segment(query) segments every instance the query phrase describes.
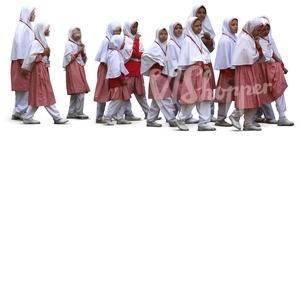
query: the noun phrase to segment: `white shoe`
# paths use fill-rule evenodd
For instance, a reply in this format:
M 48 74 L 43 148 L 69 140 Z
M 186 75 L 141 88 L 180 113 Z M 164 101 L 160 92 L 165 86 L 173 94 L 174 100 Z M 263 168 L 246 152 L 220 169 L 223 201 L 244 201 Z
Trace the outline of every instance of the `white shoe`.
M 236 129 L 241 130 L 241 126 L 239 122 L 240 121 L 234 118 L 234 117 L 230 115 L 229 118 L 232 123 L 232 124 Z
M 288 120 L 289 119 L 285 119 L 283 120 L 278 120 L 277 125 L 280 126 L 293 126 L 294 124 L 293 122 Z
M 243 131 L 260 131 L 262 130 L 261 127 L 256 127 L 255 125 L 251 124 L 252 125 L 245 126 L 243 127 Z
M 106 124 L 111 126 L 114 125 L 113 121 L 110 119 L 108 119 L 104 118 L 104 120 Z
M 176 126 L 178 127 L 180 131 L 189 131 L 189 129 L 185 124 L 181 124 L 177 121 L 174 122 L 176 122 Z
M 38 121 L 34 119 L 23 119 L 23 123 L 26 124 L 40 124 L 40 121 Z
M 198 119 L 192 118 L 187 120 L 184 122 L 187 124 L 196 124 L 200 121 Z
M 64 124 L 68 122 L 69 120 L 65 118 L 62 118 L 58 120 L 54 120 L 54 124 Z
M 216 131 L 216 128 L 208 125 L 204 126 L 198 126 L 198 131 Z

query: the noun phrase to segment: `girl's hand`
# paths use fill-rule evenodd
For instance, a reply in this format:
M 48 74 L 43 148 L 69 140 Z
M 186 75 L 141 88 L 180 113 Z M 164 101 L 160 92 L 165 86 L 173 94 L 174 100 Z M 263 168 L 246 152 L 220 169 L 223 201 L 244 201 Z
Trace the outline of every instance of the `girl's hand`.
M 206 66 L 203 67 L 203 72 L 204 76 L 209 76 L 211 72 L 211 68 L 210 67 L 206 65 Z
M 227 81 L 229 85 L 233 85 L 234 83 L 233 77 L 228 77 L 228 80 Z
M 50 56 L 50 47 L 49 49 L 48 47 L 44 49 L 43 56 Z
M 84 52 L 84 46 L 85 48 L 84 44 L 82 44 L 78 46 L 78 50 L 77 53 L 79 54 Z
M 135 39 L 139 39 L 141 36 L 138 32 L 135 34 Z
M 211 36 L 209 32 L 205 32 L 204 34 L 204 38 L 210 40 L 211 38 Z

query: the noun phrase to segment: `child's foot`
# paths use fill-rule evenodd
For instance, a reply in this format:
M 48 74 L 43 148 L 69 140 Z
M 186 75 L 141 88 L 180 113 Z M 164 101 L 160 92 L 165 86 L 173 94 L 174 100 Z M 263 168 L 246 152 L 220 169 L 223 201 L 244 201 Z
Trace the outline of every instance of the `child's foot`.
M 86 115 L 82 113 L 83 114 L 75 114 L 75 118 L 78 119 L 86 119 L 90 118 Z

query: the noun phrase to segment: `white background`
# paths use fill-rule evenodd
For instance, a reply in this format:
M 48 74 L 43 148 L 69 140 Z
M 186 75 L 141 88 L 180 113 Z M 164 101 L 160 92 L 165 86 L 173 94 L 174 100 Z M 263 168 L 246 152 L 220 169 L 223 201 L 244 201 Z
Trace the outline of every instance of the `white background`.
M 223 20 L 230 15 L 239 18 L 239 32 L 247 20 L 266 13 L 270 18 L 274 38 L 289 72 L 286 76 L 289 86 L 285 93 L 288 107 L 287 117 L 296 123 L 294 127 L 279 127 L 275 125 L 262 124 L 262 132 L 245 132 L 219 126 L 215 132 L 197 132 L 197 125 L 189 125 L 190 132 L 180 132 L 175 128 L 171 128 L 162 120 L 163 128 L 146 128 L 144 120 L 128 126 L 107 126 L 95 123 L 96 105 L 93 99 L 98 64 L 94 58 L 105 34 L 107 24 L 115 19 L 123 24 L 126 19 L 137 19 L 145 48 L 154 40 L 156 28 L 161 25 L 168 27 L 172 21 L 185 21 L 196 2 L 188 0 L 183 2 L 95 1 L 48 2 L 26 3 L 17 0 L 6 3 L 1 20 L 2 42 L 0 60 L 1 69 L 0 152 L 1 193 L 0 208 L 0 300 L 70 300 L 85 299 L 122 300 L 162 300 L 193 299 L 216 300 L 299 299 L 300 262 L 299 221 L 299 143 L 298 49 L 294 46 L 298 25 L 295 5 L 265 1 L 216 1 L 204 4 L 216 32 L 216 43 L 220 37 Z M 51 51 L 50 75 L 58 106 L 63 117 L 67 114 L 69 99 L 66 93 L 62 60 L 69 27 L 80 26 L 89 59 L 86 66 L 86 72 L 91 91 L 86 95 L 85 112 L 91 118 L 87 120 L 71 120 L 65 125 L 54 125 L 50 116 L 42 106 L 35 116 L 42 124 L 33 126 L 10 120 L 14 102 L 14 94 L 10 89 L 10 53 L 13 36 L 21 8 L 27 4 L 36 7 L 36 22 L 49 22 L 51 26 L 48 40 Z M 143 118 L 142 110 L 133 97 L 132 101 L 134 114 Z

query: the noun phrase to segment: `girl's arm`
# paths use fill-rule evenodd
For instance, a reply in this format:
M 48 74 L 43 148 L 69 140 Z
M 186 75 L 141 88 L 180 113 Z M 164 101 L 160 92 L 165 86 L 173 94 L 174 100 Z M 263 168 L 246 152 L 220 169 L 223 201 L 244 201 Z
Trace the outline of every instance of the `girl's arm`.
M 272 58 L 276 61 L 274 62 L 279 62 L 281 65 L 282 69 L 284 72 L 285 75 L 288 71 L 285 67 L 283 62 L 273 51 Z
M 139 58 L 140 59 L 143 53 L 144 52 L 140 52 L 139 49 L 140 44 L 139 37 L 136 36 L 133 43 L 132 52 L 132 57 L 137 58 Z

